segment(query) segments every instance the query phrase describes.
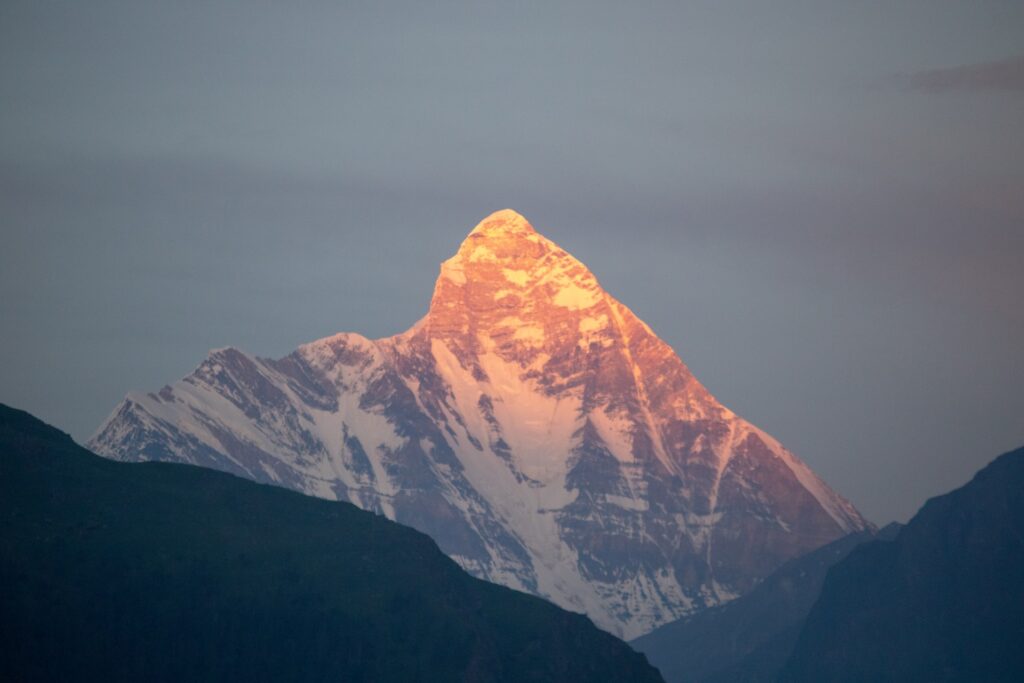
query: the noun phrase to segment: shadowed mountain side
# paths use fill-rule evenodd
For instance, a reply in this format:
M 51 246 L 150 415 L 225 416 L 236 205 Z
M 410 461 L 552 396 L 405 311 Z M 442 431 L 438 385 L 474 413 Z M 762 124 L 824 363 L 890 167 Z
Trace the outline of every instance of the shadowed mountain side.
M 622 642 L 594 627 L 586 617 L 566 612 L 537 598 L 474 579 L 443 555 L 427 536 L 345 503 L 320 500 L 206 469 L 166 463 L 125 464 L 102 459 L 75 445 L 66 435 L 23 412 L 0 405 L 0 586 L 0 636 L 5 654 L 0 660 L 0 680 L 532 681 L 660 681 L 657 672 Z
M 828 569 L 860 544 L 878 537 L 892 538 L 899 525 L 891 525 L 876 534 L 866 531 L 852 534 L 786 563 L 749 593 L 729 603 L 671 623 L 633 641 L 634 648 L 646 654 L 669 683 L 750 683 L 774 680 L 796 642 L 802 624 L 818 595 Z
M 892 542 L 874 542 L 861 546 L 829 571 L 819 599 L 810 613 L 780 680 L 788 682 L 836 681 L 1024 681 L 1024 513 L 1024 448 L 1002 455 L 978 473 L 968 484 L 946 495 L 931 499 Z

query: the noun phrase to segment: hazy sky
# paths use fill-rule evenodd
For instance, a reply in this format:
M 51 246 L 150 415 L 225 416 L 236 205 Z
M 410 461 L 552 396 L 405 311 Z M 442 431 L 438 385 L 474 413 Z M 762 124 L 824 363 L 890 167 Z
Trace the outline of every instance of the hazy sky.
M 0 11 L 0 400 L 33 412 L 84 440 L 129 389 L 153 390 L 188 373 L 211 347 L 233 345 L 262 356 L 282 356 L 301 343 L 344 329 L 378 337 L 403 330 L 425 313 L 440 261 L 452 254 L 473 225 L 494 209 L 511 207 L 591 267 L 604 286 L 650 324 L 724 403 L 779 438 L 876 522 L 908 518 L 926 498 L 959 485 L 988 460 L 1024 441 L 1024 2 L 1002 2 L 499 3 L 61 2 L 3 0 Z

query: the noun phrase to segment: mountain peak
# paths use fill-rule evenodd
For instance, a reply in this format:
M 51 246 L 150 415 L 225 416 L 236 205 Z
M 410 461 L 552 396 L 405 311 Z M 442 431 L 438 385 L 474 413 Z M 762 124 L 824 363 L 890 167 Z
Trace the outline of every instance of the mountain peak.
M 556 244 L 536 231 L 522 215 L 508 208 L 491 214 L 477 225 L 461 244 L 456 254 L 442 263 L 431 304 L 429 317 L 431 332 L 445 336 L 485 333 L 525 340 L 551 339 L 549 327 L 565 326 L 565 311 L 577 312 L 593 308 L 605 299 L 597 280 L 587 267 Z
M 484 219 L 469 233 L 454 256 L 442 263 L 440 281 L 446 279 L 457 286 L 472 285 L 482 280 L 496 282 L 503 290 L 506 284 L 520 288 L 529 288 L 538 279 L 550 281 L 553 271 L 566 271 L 570 277 L 596 281 L 592 273 L 580 262 L 552 241 L 537 232 L 522 215 L 511 209 L 504 209 L 493 213 Z
M 588 613 L 600 626 L 627 637 L 744 592 L 784 561 L 866 524 L 856 511 L 775 440 L 726 409 L 699 383 L 675 352 L 623 304 L 604 291 L 587 266 L 532 228 L 520 214 L 504 209 L 483 219 L 441 267 L 427 315 L 406 333 L 374 341 L 348 333 L 310 344 L 283 359 L 224 358 L 163 391 L 131 398 L 107 422 L 92 442 L 99 451 L 120 459 L 165 459 L 199 463 L 322 496 L 349 500 L 432 534 L 441 547 L 472 573 Z
M 457 261 L 478 263 L 489 262 L 522 261 L 532 259 L 539 259 L 557 246 L 538 233 L 522 215 L 511 209 L 504 209 L 495 212 L 483 219 L 467 236 L 450 262 Z
M 520 214 L 514 210 L 506 208 L 495 212 L 486 217 L 471 231 L 470 236 L 508 236 L 516 234 L 535 234 L 536 232 L 530 223 Z

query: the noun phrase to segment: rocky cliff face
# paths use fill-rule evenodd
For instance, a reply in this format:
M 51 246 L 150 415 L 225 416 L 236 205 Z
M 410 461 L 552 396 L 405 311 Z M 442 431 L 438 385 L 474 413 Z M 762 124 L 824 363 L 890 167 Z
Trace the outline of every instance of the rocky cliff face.
M 676 354 L 627 308 L 605 292 L 587 267 L 537 232 L 516 212 L 505 210 L 483 220 L 442 267 L 427 315 L 406 333 L 374 341 L 348 332 L 310 343 L 281 360 L 258 359 L 232 348 L 214 351 L 190 376 L 153 394 L 129 394 L 89 443 L 99 453 L 121 460 L 169 460 L 204 465 L 319 496 L 347 500 L 430 534 L 447 553 L 475 575 L 548 598 L 561 606 L 588 614 L 599 626 L 629 639 L 687 613 L 740 595 L 784 561 L 867 525 L 857 511 L 774 439 L 722 406 L 696 379 Z

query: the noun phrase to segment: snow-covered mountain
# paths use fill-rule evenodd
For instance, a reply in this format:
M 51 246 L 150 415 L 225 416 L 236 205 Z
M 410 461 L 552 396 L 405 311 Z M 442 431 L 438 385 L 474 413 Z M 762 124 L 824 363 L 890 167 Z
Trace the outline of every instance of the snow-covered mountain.
M 441 269 L 427 315 L 407 332 L 375 341 L 347 332 L 313 342 L 278 360 L 258 358 L 233 348 L 215 350 L 191 375 L 153 394 L 128 394 L 88 444 L 99 453 L 119 460 L 166 460 L 215 468 L 327 498 L 346 500 L 426 532 L 456 561 L 476 576 L 549 598 L 558 605 L 588 614 L 598 626 L 631 639 L 677 617 L 744 593 L 784 561 L 868 525 L 858 512 L 772 437 L 723 407 L 694 377 L 678 356 L 626 307 L 605 292 L 587 267 L 533 229 L 521 215 L 504 209 L 481 221 Z

